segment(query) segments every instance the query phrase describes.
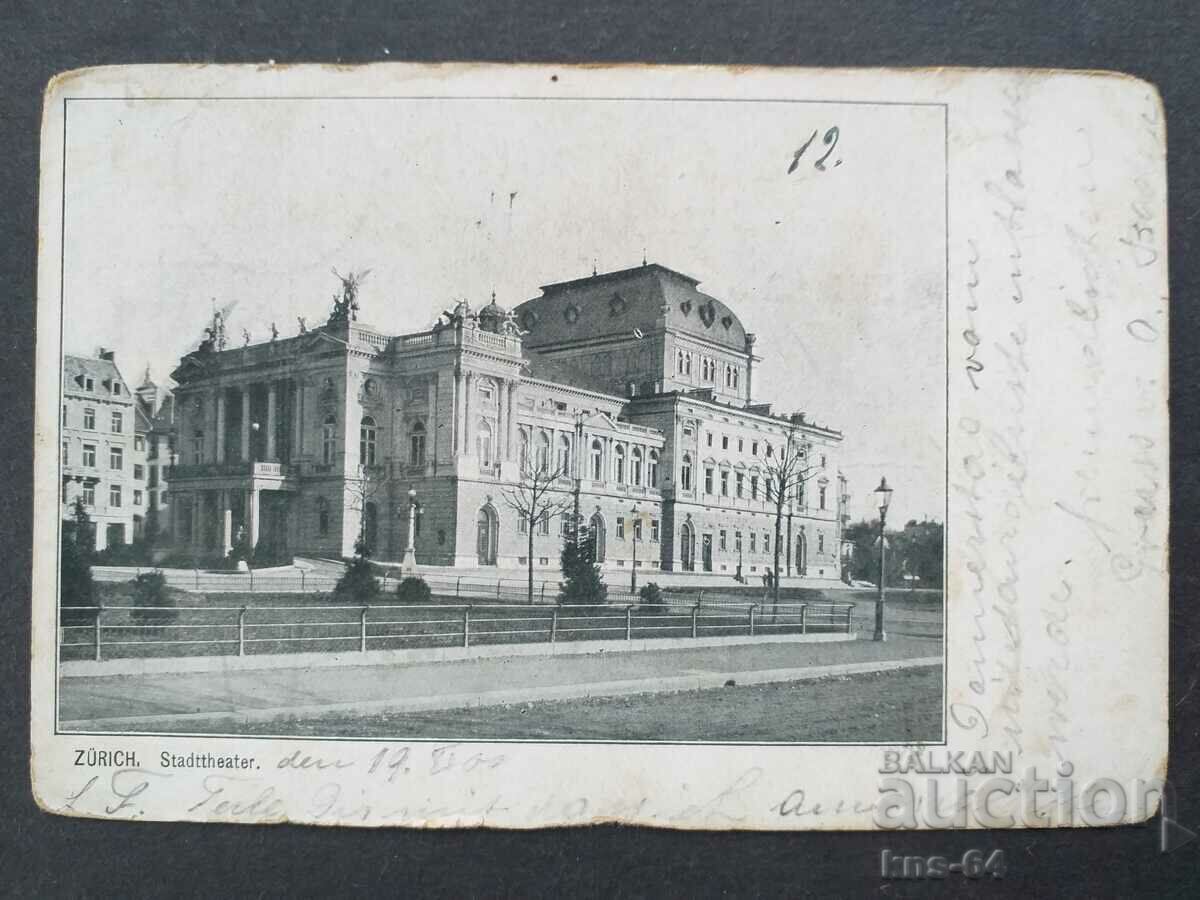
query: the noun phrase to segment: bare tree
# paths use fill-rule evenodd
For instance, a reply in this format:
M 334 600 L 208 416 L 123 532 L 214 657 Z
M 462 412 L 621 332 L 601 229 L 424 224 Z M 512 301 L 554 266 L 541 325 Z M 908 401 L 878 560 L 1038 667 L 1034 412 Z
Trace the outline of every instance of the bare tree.
M 783 547 L 783 521 L 788 505 L 796 494 L 817 471 L 809 462 L 809 447 L 806 442 L 798 439 L 800 419 L 793 416 L 787 432 L 785 441 L 779 449 L 767 457 L 765 463 L 765 485 L 767 500 L 775 506 L 775 534 L 773 578 L 773 616 L 777 610 L 780 590 L 780 560 Z
M 573 493 L 557 483 L 570 474 L 565 466 L 552 467 L 548 451 L 536 455 L 532 452 L 525 452 L 520 460 L 518 481 L 501 489 L 505 505 L 514 511 L 525 529 L 528 543 L 527 550 L 528 576 L 527 587 L 528 601 L 532 604 L 534 593 L 534 539 L 535 529 L 544 523 L 548 525 L 555 515 L 564 514 L 573 507 Z
M 358 513 L 359 523 L 356 545 L 356 553 L 359 548 L 359 542 L 368 552 L 364 555 L 375 556 L 378 547 L 367 547 L 366 520 L 366 513 L 368 506 L 375 498 L 385 494 L 392 479 L 386 468 L 381 466 L 368 466 L 360 464 L 357 468 L 356 477 L 347 479 L 344 483 L 347 506 Z

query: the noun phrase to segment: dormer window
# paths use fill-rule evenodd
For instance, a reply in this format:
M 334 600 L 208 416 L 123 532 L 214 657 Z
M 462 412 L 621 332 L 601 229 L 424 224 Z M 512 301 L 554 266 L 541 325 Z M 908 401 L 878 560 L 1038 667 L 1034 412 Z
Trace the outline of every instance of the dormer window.
M 94 379 L 90 377 L 84 377 L 84 389 L 89 392 L 94 392 Z

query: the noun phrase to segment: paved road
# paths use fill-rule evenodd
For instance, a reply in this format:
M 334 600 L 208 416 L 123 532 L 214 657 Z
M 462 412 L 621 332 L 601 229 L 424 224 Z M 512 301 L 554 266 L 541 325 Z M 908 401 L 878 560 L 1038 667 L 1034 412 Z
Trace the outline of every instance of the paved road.
M 804 676 L 797 670 L 844 665 L 847 671 L 866 670 L 888 662 L 941 657 L 940 640 L 898 637 L 885 643 L 869 642 L 752 645 L 555 657 L 520 657 L 390 666 L 80 677 L 60 678 L 60 719 L 67 730 L 154 730 L 155 722 L 194 720 L 198 731 L 204 722 L 224 724 L 218 730 L 236 730 L 236 721 L 259 721 L 353 710 L 384 710 L 418 702 L 426 709 L 464 705 L 516 702 L 526 699 L 672 690 L 736 674 L 746 680 L 777 681 Z

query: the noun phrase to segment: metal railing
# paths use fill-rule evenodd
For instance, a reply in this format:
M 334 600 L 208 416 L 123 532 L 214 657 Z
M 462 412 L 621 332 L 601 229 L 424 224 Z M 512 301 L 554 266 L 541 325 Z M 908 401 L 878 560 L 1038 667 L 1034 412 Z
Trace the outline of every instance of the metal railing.
M 853 604 L 780 604 L 776 609 L 752 603 L 738 609 L 724 606 L 611 604 L 530 606 L 499 603 L 459 604 L 449 602 L 425 604 L 330 605 L 137 607 L 133 606 L 64 606 L 59 638 L 63 660 L 206 655 L 247 655 L 298 652 L 335 652 L 573 641 L 726 636 L 853 632 Z

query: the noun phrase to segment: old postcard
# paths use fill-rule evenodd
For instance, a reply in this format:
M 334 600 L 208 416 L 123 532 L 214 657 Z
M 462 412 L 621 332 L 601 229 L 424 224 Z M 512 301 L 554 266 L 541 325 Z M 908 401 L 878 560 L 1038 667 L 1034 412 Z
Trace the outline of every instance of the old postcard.
M 46 812 L 116 819 L 519 828 L 615 821 L 676 828 L 821 829 L 1084 826 L 1146 820 L 1166 791 L 1168 451 L 1165 124 L 1156 89 L 1126 76 L 1094 72 L 837 70 L 463 65 L 114 67 L 63 74 L 48 86 L 43 129 L 38 310 L 32 789 Z

